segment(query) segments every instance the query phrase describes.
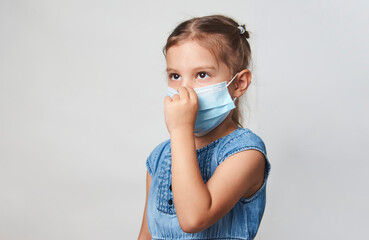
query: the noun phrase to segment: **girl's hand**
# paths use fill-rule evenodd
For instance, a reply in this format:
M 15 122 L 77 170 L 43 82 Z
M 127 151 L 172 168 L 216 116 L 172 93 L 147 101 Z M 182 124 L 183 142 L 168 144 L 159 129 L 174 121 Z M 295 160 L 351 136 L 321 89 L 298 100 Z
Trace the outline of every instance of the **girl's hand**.
M 196 120 L 198 109 L 198 100 L 196 92 L 191 88 L 182 86 L 178 88 L 179 95 L 177 94 L 173 95 L 173 99 L 168 96 L 164 97 L 164 107 L 165 121 L 168 131 L 170 134 L 177 130 L 182 131 L 182 130 L 189 131 L 193 132 Z

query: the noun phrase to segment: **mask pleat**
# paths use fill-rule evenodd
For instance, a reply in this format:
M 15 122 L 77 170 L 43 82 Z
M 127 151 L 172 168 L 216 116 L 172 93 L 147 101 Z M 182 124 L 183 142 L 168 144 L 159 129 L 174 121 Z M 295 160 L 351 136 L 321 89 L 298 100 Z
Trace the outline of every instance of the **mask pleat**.
M 222 114 L 235 108 L 235 106 L 233 102 L 231 103 L 233 104 L 228 104 L 214 108 L 205 110 L 201 110 L 199 111 L 196 119 L 196 123 L 199 122 L 210 119 L 219 114 Z

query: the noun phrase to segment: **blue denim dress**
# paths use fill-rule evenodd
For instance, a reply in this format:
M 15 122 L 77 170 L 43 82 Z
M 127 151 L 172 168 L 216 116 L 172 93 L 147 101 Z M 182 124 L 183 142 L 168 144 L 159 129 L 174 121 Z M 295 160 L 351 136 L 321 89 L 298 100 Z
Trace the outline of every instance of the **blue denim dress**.
M 149 156 L 146 162 L 147 169 L 152 178 L 147 207 L 147 217 L 149 230 L 153 239 L 245 239 L 249 240 L 254 239 L 259 227 L 264 212 L 266 201 L 266 185 L 271 166 L 266 153 L 266 149 L 264 144 L 260 137 L 248 129 L 240 127 L 228 135 L 216 140 L 203 148 L 197 150 L 198 163 L 202 177 L 205 183 L 210 179 L 218 165 L 231 155 L 244 150 L 253 149 L 257 150 L 263 153 L 266 159 L 265 168 L 264 182 L 261 188 L 253 195 L 247 199 L 241 198 L 231 210 L 222 218 L 217 222 L 205 230 L 197 233 L 186 233 L 182 231 L 177 218 L 171 190 L 171 153 L 170 138 L 156 146 Z

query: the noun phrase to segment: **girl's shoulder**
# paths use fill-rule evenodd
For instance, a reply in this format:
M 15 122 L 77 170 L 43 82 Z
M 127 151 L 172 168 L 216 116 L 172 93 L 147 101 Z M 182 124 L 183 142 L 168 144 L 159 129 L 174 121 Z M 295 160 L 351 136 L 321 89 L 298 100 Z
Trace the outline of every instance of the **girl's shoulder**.
M 196 150 L 201 156 L 201 152 L 205 152 L 210 149 L 217 150 L 212 152 L 217 155 L 216 159 L 218 165 L 230 156 L 241 151 L 252 149 L 258 150 L 263 153 L 269 165 L 265 145 L 262 139 L 254 132 L 247 128 L 243 128 L 239 127 L 239 128 L 224 137 L 220 138 L 206 146 L 200 149 Z M 146 165 L 147 169 L 152 177 L 154 176 L 160 162 L 160 159 L 166 156 L 171 154 L 170 143 L 170 139 L 167 139 L 156 146 L 152 151 L 146 161 Z
M 223 138 L 221 142 L 219 143 L 223 145 L 221 146 L 223 149 L 232 146 L 245 144 L 250 145 L 254 145 L 262 148 L 265 149 L 265 145 L 262 139 L 259 135 L 255 133 L 251 130 L 247 128 L 242 128 L 240 127 L 234 131 Z
M 222 162 L 227 158 L 232 155 L 238 152 L 247 150 L 252 149 L 258 150 L 264 154 L 265 158 L 267 158 L 266 146 L 265 146 L 264 142 L 261 137 L 249 129 L 247 128 L 243 128 L 239 127 L 238 129 L 226 136 L 222 138 L 219 142 L 217 147 L 218 149 L 218 165 Z
M 158 166 L 159 161 L 157 160 L 159 159 L 164 155 L 167 153 L 170 148 L 170 139 L 167 139 L 156 146 L 152 151 L 148 157 L 146 161 L 146 166 L 149 173 L 152 177 L 153 177 L 155 173 Z
M 265 179 L 267 179 L 269 175 L 271 168 L 271 164 L 267 155 L 266 147 L 261 137 L 249 129 L 247 128 L 243 128 L 239 127 L 239 128 L 230 134 L 222 138 L 217 147 L 218 148 L 216 160 L 217 164 L 218 165 L 226 159 L 232 155 L 242 151 L 251 150 L 251 149 L 259 151 L 264 155 L 265 159 Z

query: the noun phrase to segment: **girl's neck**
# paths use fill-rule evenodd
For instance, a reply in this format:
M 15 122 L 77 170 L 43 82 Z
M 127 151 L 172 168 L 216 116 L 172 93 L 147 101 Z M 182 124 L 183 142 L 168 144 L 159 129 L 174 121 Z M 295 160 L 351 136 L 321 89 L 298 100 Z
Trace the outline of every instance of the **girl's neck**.
M 195 136 L 195 143 L 196 149 L 199 149 L 204 147 L 218 139 L 227 135 L 237 129 L 237 128 L 231 119 L 231 114 L 229 114 L 227 118 L 217 127 L 209 133 L 203 136 L 199 137 Z

